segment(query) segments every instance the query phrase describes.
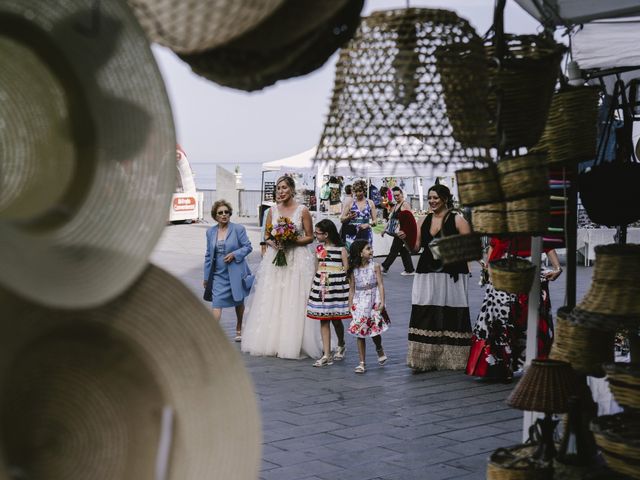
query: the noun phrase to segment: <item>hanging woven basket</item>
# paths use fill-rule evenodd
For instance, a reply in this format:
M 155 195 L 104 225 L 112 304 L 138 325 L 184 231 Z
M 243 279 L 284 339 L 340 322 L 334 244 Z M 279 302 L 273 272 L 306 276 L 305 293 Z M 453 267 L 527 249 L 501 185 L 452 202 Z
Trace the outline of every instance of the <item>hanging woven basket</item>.
M 571 165 L 581 161 L 593 159 L 596 155 L 597 134 L 597 120 L 599 96 L 599 88 L 590 86 L 578 87 L 567 86 L 553 96 L 546 124 L 541 139 L 533 149 L 535 151 L 547 151 L 546 163 L 556 165 Z
M 506 204 L 503 202 L 499 202 L 473 207 L 472 210 L 472 227 L 475 232 L 486 234 L 502 234 L 508 232 L 506 214 Z
M 546 232 L 549 224 L 549 196 L 545 195 L 540 195 L 506 202 L 506 214 L 508 230 L 511 233 L 525 234 L 523 233 L 538 234 Z
M 495 166 L 492 164 L 483 168 L 460 169 L 456 171 L 456 181 L 458 188 L 458 195 L 461 204 L 465 206 L 475 206 L 502 201 L 502 194 L 498 180 L 498 175 Z
M 575 370 L 586 375 L 604 377 L 603 363 L 612 362 L 614 358 L 614 332 L 605 330 L 592 328 L 573 322 L 569 318 L 569 310 L 563 307 L 558 310 L 556 320 L 554 341 L 550 355 L 551 359 L 560 360 L 570 363 Z
M 511 200 L 539 195 L 547 192 L 549 185 L 548 171 L 544 163 L 544 155 L 539 154 L 535 155 L 529 155 L 501 160 L 497 165 L 500 187 L 503 193 L 505 200 Z
M 335 81 L 329 110 L 316 155 L 316 162 L 329 165 L 344 162 L 357 169 L 359 165 L 380 164 L 392 162 L 437 165 L 453 168 L 477 166 L 487 161 L 485 148 L 487 141 L 481 137 L 487 121 L 486 108 L 487 84 L 482 70 L 487 68 L 482 40 L 466 20 L 447 10 L 411 8 L 375 12 L 363 19 L 353 38 L 340 52 L 336 67 Z
M 497 99 L 501 96 L 500 122 L 503 133 L 501 140 L 501 145 L 497 145 L 496 120 L 492 121 L 489 126 L 490 143 L 508 150 L 520 147 L 531 147 L 538 142 L 544 129 L 564 48 L 548 38 L 540 35 L 505 35 L 504 37 L 504 57 L 502 63 L 491 62 L 489 71 L 490 87 L 488 101 L 489 111 L 495 115 L 497 108 Z M 487 54 L 491 59 L 496 57 L 495 35 L 485 43 Z
M 437 248 L 440 259 L 444 265 L 463 262 L 478 260 L 482 259 L 482 248 L 481 235 L 474 233 L 463 235 L 455 235 L 443 237 L 437 240 Z M 430 243 L 430 248 L 433 248 Z
M 602 366 L 606 373 L 610 389 L 617 403 L 625 407 L 640 410 L 640 364 L 636 363 L 620 363 L 608 363 Z
M 553 469 L 551 463 L 532 458 L 532 454 L 538 445 L 521 444 L 507 448 L 499 448 L 491 454 L 487 468 L 487 480 L 551 480 L 553 477 Z
M 591 421 L 591 428 L 593 432 L 598 446 L 601 450 L 606 463 L 611 469 L 635 479 L 640 479 L 640 443 L 640 418 L 636 415 L 621 413 L 621 414 L 600 416 Z
M 528 293 L 533 283 L 536 267 L 529 261 L 518 258 L 505 258 L 496 260 L 489 261 L 489 270 L 492 283 L 495 289 L 515 294 Z

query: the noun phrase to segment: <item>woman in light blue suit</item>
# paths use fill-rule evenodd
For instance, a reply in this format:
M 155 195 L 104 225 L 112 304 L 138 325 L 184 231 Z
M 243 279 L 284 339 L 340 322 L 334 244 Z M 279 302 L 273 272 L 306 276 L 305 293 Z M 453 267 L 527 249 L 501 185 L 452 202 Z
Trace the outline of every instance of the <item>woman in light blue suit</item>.
M 231 205 L 226 200 L 218 200 L 212 205 L 211 214 L 217 224 L 206 231 L 207 244 L 204 265 L 204 279 L 203 284 L 206 288 L 210 273 L 213 266 L 212 297 L 212 304 L 214 319 L 219 322 L 223 308 L 235 307 L 237 320 L 235 341 L 240 341 L 244 309 L 244 299 L 249 294 L 253 281 L 253 277 L 246 261 L 247 255 L 253 250 L 244 226 L 230 222 L 232 211 Z

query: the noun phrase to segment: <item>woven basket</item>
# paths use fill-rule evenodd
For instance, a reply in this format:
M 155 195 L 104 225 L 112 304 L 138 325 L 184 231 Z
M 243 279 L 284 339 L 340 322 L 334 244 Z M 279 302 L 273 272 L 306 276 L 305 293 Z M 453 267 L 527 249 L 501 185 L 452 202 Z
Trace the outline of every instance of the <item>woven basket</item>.
M 475 233 L 464 235 L 455 235 L 444 237 L 438 240 L 437 244 L 441 260 L 444 265 L 455 263 L 479 260 L 482 258 L 482 248 L 481 235 Z
M 591 423 L 591 429 L 606 461 L 611 469 L 636 479 L 640 479 L 640 418 L 624 413 L 597 417 Z
M 568 317 L 570 312 L 565 308 L 559 308 L 557 315 L 554 343 L 549 358 L 569 362 L 575 370 L 584 374 L 596 377 L 604 377 L 603 363 L 614 361 L 614 332 L 600 329 L 589 328 L 573 322 Z
M 500 67 L 493 61 L 489 69 L 490 91 L 488 100 L 489 110 L 492 114 L 497 111 L 497 94 L 502 91 L 501 112 L 501 124 L 503 135 L 500 146 L 506 149 L 514 149 L 522 146 L 531 147 L 537 143 L 544 129 L 553 93 L 563 49 L 551 39 L 535 35 L 505 35 L 505 55 Z M 497 147 L 496 121 L 489 125 L 490 143 Z M 494 37 L 485 46 L 489 57 L 496 57 Z
M 461 169 L 456 171 L 456 180 L 458 187 L 458 193 L 461 204 L 467 206 L 474 206 L 498 202 L 502 200 L 502 192 L 499 184 L 497 171 L 494 165 L 489 165 L 488 167 L 480 168 Z
M 506 206 L 504 202 L 500 202 L 496 203 L 492 203 L 481 206 L 472 207 L 472 220 L 473 230 L 480 233 L 489 234 L 498 234 L 507 233 Z
M 617 363 L 610 363 L 603 365 L 609 383 L 609 387 L 617 403 L 625 407 L 636 409 L 640 409 L 640 364 L 636 363 L 632 364 L 619 362 Z
M 532 263 L 526 260 L 517 258 L 506 258 L 495 260 L 489 262 L 489 269 L 492 283 L 495 289 L 515 294 L 524 293 L 528 293 L 533 282 L 536 268 Z
M 548 228 L 550 215 L 549 210 L 550 198 L 546 195 L 540 195 L 506 202 L 506 215 L 508 232 L 521 234 L 525 233 L 538 234 L 546 232 Z
M 539 143 L 534 147 L 533 151 L 547 151 L 546 162 L 552 164 L 570 165 L 583 160 L 593 159 L 596 154 L 597 132 L 597 114 L 599 95 L 597 87 L 584 86 L 586 87 L 567 87 L 553 96 L 545 128 Z
M 617 331 L 621 328 L 638 328 L 638 321 L 637 317 L 631 316 L 623 316 L 611 314 L 605 314 L 583 310 L 580 305 L 573 309 L 573 310 L 569 316 L 571 322 L 590 328 L 594 328 L 613 332 Z
M 617 244 L 609 244 L 595 247 L 596 259 L 591 287 L 578 307 L 582 310 L 590 312 L 618 317 L 629 317 L 624 326 L 637 327 L 640 323 L 640 272 L 640 245 L 634 244 L 621 245 Z
M 553 477 L 553 469 L 550 463 L 530 458 L 537 445 L 521 444 L 507 448 L 500 448 L 496 450 L 491 454 L 487 468 L 487 480 L 551 480 Z
M 505 200 L 511 200 L 526 197 L 536 196 L 546 192 L 549 188 L 548 170 L 543 165 L 545 155 L 539 154 L 534 155 L 528 155 L 500 161 L 497 165 L 500 187 L 503 193 Z

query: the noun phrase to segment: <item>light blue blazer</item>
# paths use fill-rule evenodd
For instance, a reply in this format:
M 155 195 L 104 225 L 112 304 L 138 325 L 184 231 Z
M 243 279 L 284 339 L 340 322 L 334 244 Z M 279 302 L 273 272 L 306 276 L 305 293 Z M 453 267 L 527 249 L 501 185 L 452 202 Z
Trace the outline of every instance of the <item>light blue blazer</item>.
M 251 283 L 246 280 L 252 275 L 246 260 L 247 255 L 252 252 L 252 247 L 244 226 L 230 222 L 225 240 L 225 251 L 228 253 L 234 253 L 235 259 L 231 263 L 227 264 L 230 280 L 233 299 L 238 302 L 243 300 L 249 294 Z M 207 242 L 204 263 L 204 281 L 208 280 L 209 274 L 215 254 L 218 230 L 217 225 L 208 229 L 206 233 Z

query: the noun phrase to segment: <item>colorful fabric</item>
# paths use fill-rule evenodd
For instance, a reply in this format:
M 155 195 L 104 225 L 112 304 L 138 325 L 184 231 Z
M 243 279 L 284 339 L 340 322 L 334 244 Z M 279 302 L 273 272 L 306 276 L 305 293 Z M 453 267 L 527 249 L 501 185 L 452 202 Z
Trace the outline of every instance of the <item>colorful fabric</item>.
M 315 320 L 342 320 L 351 318 L 348 302 L 349 292 L 349 286 L 342 260 L 343 247 L 327 246 L 319 245 L 315 252 L 318 260 L 318 265 L 307 304 L 307 318 Z
M 375 270 L 375 266 L 374 262 L 370 262 L 367 266 L 354 269 L 353 274 L 354 288 L 355 286 L 352 309 L 352 320 L 348 328 L 348 332 L 353 335 L 360 338 L 373 337 L 381 334 L 389 328 L 390 320 L 385 308 L 381 312 L 377 308 L 380 303 L 380 297 Z
M 352 228 L 345 228 L 345 241 L 347 250 L 349 249 L 351 244 L 357 239 L 365 239 L 369 244 L 373 245 L 373 233 L 371 229 L 372 228 L 360 229 L 360 225 L 367 224 L 373 227 L 372 212 L 370 206 L 369 201 L 366 201 L 364 209 L 361 211 L 358 207 L 357 202 L 355 199 L 350 209 L 350 212 L 355 212 L 356 216 L 348 222 L 347 226 Z

